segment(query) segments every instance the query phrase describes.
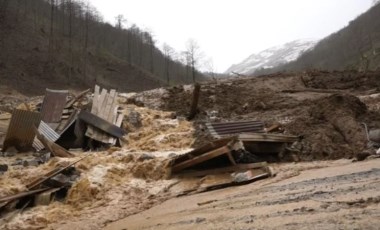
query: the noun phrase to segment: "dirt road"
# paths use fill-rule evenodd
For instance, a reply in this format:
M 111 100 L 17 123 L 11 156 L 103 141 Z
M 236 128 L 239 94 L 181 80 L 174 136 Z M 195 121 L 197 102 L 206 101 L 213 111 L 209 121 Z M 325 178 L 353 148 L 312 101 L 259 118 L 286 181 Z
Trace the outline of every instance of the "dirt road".
M 209 229 L 379 229 L 380 219 L 380 159 L 375 159 L 362 162 L 352 162 L 348 160 L 342 160 L 327 162 L 320 162 L 274 165 L 275 169 L 279 172 L 277 177 L 243 186 L 230 188 L 189 196 L 172 199 L 141 213 L 126 218 L 108 225 L 105 229 Z

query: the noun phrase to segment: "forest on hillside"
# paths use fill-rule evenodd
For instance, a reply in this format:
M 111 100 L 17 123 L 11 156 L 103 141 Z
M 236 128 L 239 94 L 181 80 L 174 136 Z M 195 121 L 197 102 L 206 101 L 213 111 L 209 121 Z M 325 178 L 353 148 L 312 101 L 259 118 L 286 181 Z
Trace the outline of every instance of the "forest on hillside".
M 105 22 L 98 10 L 93 7 L 88 1 L 72 0 L 0 0 L 0 67 L 0 78 L 22 91 L 29 90 L 19 82 L 26 81 L 32 83 L 36 80 L 45 80 L 53 85 L 61 84 L 79 86 L 91 86 L 96 83 L 128 90 L 142 90 L 159 86 L 193 82 L 204 78 L 197 70 L 197 53 L 199 49 L 195 43 L 190 43 L 187 50 L 179 55 L 169 46 L 165 44 L 160 50 L 157 46 L 154 37 L 149 31 L 145 31 L 133 24 L 128 27 L 125 26 L 125 18 L 121 15 L 115 15 L 115 25 Z M 128 85 L 123 85 L 124 81 Z
M 278 67 L 273 69 L 265 69 L 257 71 L 255 75 L 271 73 L 281 71 L 300 71 L 309 69 L 332 70 L 343 70 L 368 71 L 380 69 L 380 4 L 375 4 L 371 9 L 350 22 L 346 27 L 332 34 L 319 42 L 313 49 L 306 52 L 295 61 Z

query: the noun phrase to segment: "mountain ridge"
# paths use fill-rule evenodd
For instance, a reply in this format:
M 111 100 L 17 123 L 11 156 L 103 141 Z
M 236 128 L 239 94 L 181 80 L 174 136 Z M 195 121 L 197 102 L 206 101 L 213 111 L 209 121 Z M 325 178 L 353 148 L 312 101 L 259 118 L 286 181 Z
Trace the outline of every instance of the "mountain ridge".
M 224 72 L 227 74 L 236 73 L 248 75 L 253 74 L 256 70 L 273 68 L 287 63 L 295 60 L 302 54 L 306 51 L 311 49 L 318 43 L 318 39 L 312 39 L 300 39 L 285 43 L 285 44 L 274 46 L 264 50 L 258 53 L 254 53 L 240 63 L 233 65 Z

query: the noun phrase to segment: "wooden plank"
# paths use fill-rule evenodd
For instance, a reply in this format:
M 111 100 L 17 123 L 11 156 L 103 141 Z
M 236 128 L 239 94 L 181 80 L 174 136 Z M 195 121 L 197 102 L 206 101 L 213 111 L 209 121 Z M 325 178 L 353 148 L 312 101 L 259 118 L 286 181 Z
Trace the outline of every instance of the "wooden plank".
M 106 89 L 102 89 L 102 91 L 100 95 L 96 104 L 95 105 L 95 111 L 93 112 L 92 113 L 99 116 L 104 108 L 104 104 L 108 97 L 108 93 Z M 95 137 L 96 137 L 98 133 L 94 130 L 92 131 L 94 136 Z
M 212 182 L 209 184 L 202 185 L 198 192 L 202 192 L 229 187 L 232 186 L 241 185 L 251 183 L 258 180 L 262 179 L 267 178 L 270 176 L 269 173 L 261 171 L 262 170 L 250 170 L 250 177 L 243 181 L 239 181 L 239 182 L 233 180 L 235 179 L 231 178 L 231 180 L 227 182 L 223 182 L 225 181 L 218 183 L 219 182 L 213 183 Z
M 63 171 L 81 161 L 91 155 L 89 153 L 87 156 L 83 157 L 80 159 L 71 163 L 66 166 L 62 167 L 63 166 L 54 169 L 42 176 L 37 178 L 25 186 L 30 190 L 35 189 L 44 182 L 53 177 L 59 174 Z
M 229 159 L 232 164 L 232 165 L 236 165 L 236 163 L 231 153 L 231 152 L 230 150 L 227 154 L 227 155 Z
M 76 156 L 69 152 L 67 150 L 55 143 L 49 140 L 43 135 L 40 133 L 36 127 L 34 127 L 34 129 L 37 139 L 41 141 L 41 142 L 47 150 L 49 150 L 53 155 L 57 157 L 70 158 L 74 157 Z
M 113 124 L 113 117 L 115 116 L 113 107 L 114 107 L 115 100 L 116 94 L 116 90 L 114 90 L 112 89 L 108 95 L 107 100 L 105 103 L 106 104 L 105 108 L 99 116 L 101 118 Z M 98 136 L 98 140 L 104 143 L 110 143 L 110 136 L 102 132 L 100 133 L 98 133 L 97 138 Z M 113 142 L 112 140 L 111 144 Z
M 189 167 L 211 159 L 224 154 L 228 153 L 231 150 L 226 146 L 222 146 L 224 147 L 219 148 L 201 155 L 180 163 L 176 165 L 173 166 L 172 169 L 173 172 L 177 172 Z
M 73 104 L 79 100 L 89 92 L 90 92 L 90 89 L 88 89 L 80 93 L 74 98 L 72 99 L 67 103 L 66 104 L 65 108 L 69 108 L 73 106 Z M 96 85 L 95 88 L 95 94 L 97 89 L 98 87 L 98 93 L 99 91 L 99 86 Z
M 119 138 L 125 135 L 125 134 L 124 130 L 109 122 L 91 113 L 82 110 L 77 117 L 86 123 L 98 129 L 111 135 L 112 136 Z
M 177 176 L 186 177 L 196 177 L 210 175 L 220 174 L 224 173 L 233 172 L 243 171 L 251 169 L 265 168 L 266 169 L 268 164 L 265 162 L 261 162 L 259 163 L 241 164 L 237 164 L 237 165 L 220 168 L 211 169 L 207 170 L 195 171 L 184 171 L 178 174 L 176 174 Z
M 258 133 L 243 133 L 245 134 L 240 134 L 238 137 L 239 140 L 249 142 L 249 141 L 256 142 L 280 142 L 289 143 L 297 141 L 299 138 L 296 136 L 290 135 L 276 134 L 262 133 L 264 134 Z
M 32 195 L 46 191 L 50 189 L 51 188 L 41 188 L 43 189 L 39 189 L 30 191 L 21 192 L 17 194 L 9 196 L 3 197 L 0 198 L 0 203 L 7 202 L 9 202 L 13 200 L 21 198 Z
M 120 113 L 122 114 L 118 114 L 118 117 L 117 117 L 115 125 L 119 127 L 121 127 L 124 117 L 124 114 Z M 113 144 L 115 145 L 117 140 L 115 137 L 113 141 L 112 145 Z

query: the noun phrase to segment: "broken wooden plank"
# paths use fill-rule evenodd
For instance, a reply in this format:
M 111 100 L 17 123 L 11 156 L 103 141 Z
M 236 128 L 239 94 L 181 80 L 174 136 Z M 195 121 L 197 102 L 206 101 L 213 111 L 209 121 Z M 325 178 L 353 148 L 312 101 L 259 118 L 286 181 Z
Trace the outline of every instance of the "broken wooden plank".
M 202 146 L 191 151 L 187 153 L 176 157 L 173 161 L 173 165 L 180 163 L 187 160 L 211 151 L 218 148 L 225 146 L 237 139 L 237 137 L 228 137 L 230 138 L 226 138 L 213 141 L 203 145 Z
M 117 94 L 116 90 L 112 89 L 109 93 L 106 89 L 102 89 L 101 93 L 99 95 L 100 87 L 95 85 L 95 94 L 91 111 L 92 114 L 112 124 L 117 124 L 118 119 L 117 102 Z M 102 130 L 92 126 L 89 126 L 86 132 L 86 136 L 103 143 L 110 144 L 114 144 L 117 140 L 114 135 L 110 135 L 110 134 Z M 122 124 L 120 123 L 119 127 Z
M 196 177 L 210 175 L 220 174 L 232 172 L 244 171 L 252 169 L 265 168 L 267 168 L 268 163 L 264 162 L 263 162 L 258 163 L 242 164 L 237 164 L 237 165 L 220 168 L 211 169 L 207 170 L 193 171 L 184 171 L 178 174 L 176 174 L 176 176 L 185 177 Z
M 88 89 L 80 93 L 68 102 L 66 103 L 65 108 L 69 108 L 73 106 L 73 104 L 82 98 L 88 93 L 90 92 L 90 89 Z
M 290 135 L 279 134 L 265 133 L 243 133 L 245 134 L 240 134 L 238 137 L 238 139 L 244 142 L 276 142 L 291 143 L 296 141 L 300 138 L 298 136 Z
M 348 91 L 344 90 L 326 89 L 309 88 L 305 88 L 303 89 L 293 89 L 283 90 L 280 92 L 287 93 L 293 93 L 306 92 L 323 93 L 337 94 L 338 93 L 345 93 Z
M 120 138 L 124 136 L 126 134 L 123 129 L 93 114 L 87 111 L 82 110 L 77 117 L 86 123 L 104 132 L 105 132 L 114 137 Z
M 274 124 L 268 128 L 265 128 L 265 132 L 269 133 L 282 128 L 282 125 L 278 123 L 276 124 Z
M 4 114 L 0 114 L 0 120 L 7 120 L 11 119 L 12 115 L 13 114 L 7 113 L 2 113 Z
M 21 192 L 14 195 L 12 195 L 0 198 L 0 203 L 7 202 L 9 202 L 13 200 L 22 198 L 28 196 L 43 192 L 49 189 L 50 188 L 40 188 L 42 189 L 38 189 L 30 191 Z
M 226 179 L 225 181 L 218 182 L 214 180 L 210 180 L 210 184 L 207 184 L 207 181 L 204 181 L 204 185 L 200 187 L 200 189 L 196 192 L 204 192 L 219 189 L 228 187 L 233 186 L 248 184 L 261 179 L 267 178 L 271 175 L 269 173 L 262 170 L 252 169 L 254 170 L 249 170 L 245 173 L 250 174 L 243 180 L 237 180 L 236 176 L 232 176 L 232 174 L 230 180 Z
M 49 179 L 57 175 L 63 171 L 74 165 L 79 162 L 91 155 L 88 155 L 84 157 L 67 165 L 68 166 L 61 166 L 50 171 L 44 175 L 42 176 L 37 178 L 25 186 L 30 190 L 35 189 L 40 185 Z
M 227 153 L 231 150 L 230 149 L 228 146 L 223 146 L 223 147 L 216 149 L 201 155 L 193 158 L 175 165 L 173 165 L 172 170 L 173 172 L 177 172 L 184 169 L 200 163 L 216 157 Z

